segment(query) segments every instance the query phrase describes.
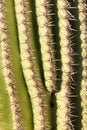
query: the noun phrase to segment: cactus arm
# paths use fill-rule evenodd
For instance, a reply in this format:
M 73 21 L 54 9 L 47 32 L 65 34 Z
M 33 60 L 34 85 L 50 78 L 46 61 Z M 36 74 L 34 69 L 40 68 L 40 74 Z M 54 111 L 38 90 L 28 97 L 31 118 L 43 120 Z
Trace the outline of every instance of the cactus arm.
M 71 92 L 71 86 L 73 71 L 72 65 L 73 63 L 72 54 L 72 50 L 70 46 L 71 41 L 70 37 L 71 39 L 71 34 L 70 32 L 71 28 L 68 17 L 68 15 L 70 19 L 68 7 L 69 4 L 67 0 L 57 0 L 58 15 L 59 19 L 59 30 L 60 42 L 61 50 L 60 48 L 61 54 L 62 70 L 62 78 L 61 89 L 57 94 L 56 92 L 57 112 L 57 130 L 68 130 L 72 129 L 73 130 L 73 127 L 71 119 L 71 104 L 70 100 Z
M 52 32 L 52 26 L 54 26 L 51 20 L 51 16 L 54 14 L 51 12 L 51 3 L 49 1 L 45 0 L 36 0 L 36 11 L 37 19 L 38 27 L 39 39 L 41 47 L 42 58 L 43 66 L 45 81 L 46 86 L 47 90 L 51 93 L 56 90 L 56 72 L 55 65 L 54 52 L 53 45 L 54 43 L 52 35 L 53 35 Z
M 35 41 L 33 32 L 32 17 L 31 5 L 31 1 L 25 0 L 14 0 L 15 4 L 15 8 L 17 23 L 19 38 L 19 40 L 21 60 L 23 71 L 26 83 L 28 87 L 28 91 L 30 95 L 32 106 L 33 112 L 34 130 L 41 130 L 45 129 L 49 130 L 51 129 L 50 118 L 49 100 L 49 96 L 46 92 L 41 81 L 41 79 L 39 69 L 37 63 L 37 57 L 35 53 Z
M 81 50 L 82 62 L 82 76 L 81 85 L 81 89 L 80 94 L 81 98 L 82 102 L 81 100 L 82 112 L 82 119 L 81 123 L 82 121 L 82 126 L 81 130 L 86 130 L 87 128 L 87 97 L 86 99 L 87 95 L 87 8 L 86 1 L 82 0 L 78 0 L 78 10 L 79 14 L 78 12 L 80 24 L 80 34 L 81 44 L 81 48 L 82 52 Z
M 28 128 L 29 126 L 31 130 L 33 129 L 32 126 L 32 114 L 28 112 L 31 112 L 31 107 L 28 105 L 30 105 L 29 100 L 26 89 L 24 88 L 26 87 L 23 81 L 24 81 L 23 78 L 21 71 L 20 64 L 19 52 L 18 47 L 18 42 L 15 23 L 15 18 L 13 14 L 14 14 L 14 8 L 13 1 L 9 0 L 9 2 L 5 1 L 4 1 L 1 3 L 0 4 L 1 8 L 4 9 L 1 13 L 0 11 L 0 19 L 4 19 L 5 20 L 1 22 L 0 27 L 0 37 L 1 43 L 0 41 L 1 51 L 1 56 L 2 70 L 5 83 L 5 86 L 7 90 L 9 98 L 10 105 L 13 124 L 13 129 L 15 130 L 19 130 L 19 129 L 23 130 L 24 129 L 28 130 Z M 26 105 L 26 106 L 24 105 L 25 103 Z M 27 115 L 28 113 L 28 117 Z

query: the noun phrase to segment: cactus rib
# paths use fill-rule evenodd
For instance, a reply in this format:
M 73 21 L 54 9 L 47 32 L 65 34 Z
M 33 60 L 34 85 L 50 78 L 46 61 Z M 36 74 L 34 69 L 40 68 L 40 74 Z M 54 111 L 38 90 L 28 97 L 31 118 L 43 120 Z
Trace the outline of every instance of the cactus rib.
M 80 31 L 81 46 L 82 52 L 81 51 L 82 61 L 82 73 L 81 88 L 81 93 L 80 91 L 81 98 L 82 102 L 81 100 L 82 112 L 82 119 L 81 123 L 82 121 L 82 126 L 81 130 L 87 130 L 87 97 L 86 99 L 87 95 L 87 8 L 86 1 L 82 0 L 79 0 L 78 3 L 79 20 L 80 22 L 80 29 L 81 33 Z
M 54 56 L 55 50 L 54 52 L 53 46 L 54 42 L 52 36 L 53 35 L 52 32 L 52 26 L 54 26 L 53 23 L 53 21 L 51 21 L 51 16 L 54 15 L 51 11 L 51 6 L 53 6 L 50 2 L 49 0 L 48 1 L 46 0 L 36 0 L 36 11 L 37 19 L 38 27 L 39 39 L 41 47 L 41 51 L 42 55 L 43 66 L 45 81 L 46 86 L 47 90 L 51 93 L 56 90 L 56 78 L 57 80 L 56 76 L 55 65 L 55 60 Z
M 66 0 L 57 0 L 58 15 L 59 19 L 59 34 L 60 38 L 61 54 L 62 70 L 62 78 L 61 89 L 57 94 L 56 92 L 57 108 L 57 130 L 69 130 L 74 129 L 73 126 L 71 119 L 72 114 L 71 111 L 71 103 L 70 99 L 71 93 L 71 88 L 72 76 L 74 73 L 73 67 L 72 66 L 73 62 L 72 53 L 73 53 L 70 43 L 71 45 L 71 26 L 69 21 L 70 19 L 73 20 L 73 18 L 68 9 L 70 7 L 71 7 L 68 1 Z
M 49 98 L 49 97 L 44 90 L 42 86 L 44 85 L 41 82 L 40 76 L 39 75 L 38 66 L 36 66 L 36 60 L 33 58 L 35 57 L 37 58 L 35 54 L 35 48 L 33 51 L 33 47 L 35 43 L 34 38 L 33 30 L 32 25 L 32 16 L 31 6 L 31 1 L 25 0 L 14 0 L 15 4 L 15 8 L 17 23 L 18 30 L 19 36 L 19 40 L 21 56 L 21 59 L 23 70 L 24 75 L 26 83 L 28 87 L 28 89 L 30 96 L 32 105 L 33 113 L 34 126 L 34 130 L 41 130 L 45 129 L 50 130 L 51 124 L 50 126 L 49 111 L 50 111 L 49 109 L 48 102 L 49 104 L 48 98 L 46 101 L 46 97 Z M 37 68 L 37 72 L 36 70 Z

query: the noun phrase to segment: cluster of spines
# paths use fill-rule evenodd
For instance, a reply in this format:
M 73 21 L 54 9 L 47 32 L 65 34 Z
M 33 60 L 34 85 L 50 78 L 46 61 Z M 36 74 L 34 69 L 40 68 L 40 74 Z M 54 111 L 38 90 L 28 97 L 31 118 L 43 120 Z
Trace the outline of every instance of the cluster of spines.
M 15 0 L 15 8 L 17 23 L 19 37 L 20 51 L 21 55 L 21 59 L 23 70 L 24 75 L 26 83 L 28 87 L 29 93 L 31 100 L 33 112 L 34 128 L 36 130 L 43 130 L 45 129 L 50 130 L 50 126 L 51 128 L 48 112 L 49 114 L 48 98 L 46 101 L 46 96 L 47 96 L 44 90 L 43 89 L 41 81 L 38 70 L 35 69 L 39 68 L 36 66 L 35 59 L 35 53 L 33 49 L 34 43 L 34 37 L 32 27 L 32 15 L 31 6 L 30 8 L 31 1 L 25 0 L 19 0 L 17 1 Z
M 53 46 L 55 44 L 53 38 L 52 30 L 52 26 L 54 26 L 53 22 L 51 18 L 52 14 L 53 15 L 55 14 L 51 12 L 51 7 L 52 9 L 53 4 L 51 4 L 49 0 L 39 0 L 41 1 L 36 0 L 36 12 L 37 18 L 38 28 L 39 38 L 41 49 L 42 58 L 43 66 L 45 80 L 45 84 L 48 91 L 51 93 L 54 91 L 56 91 L 56 81 L 57 79 L 56 74 L 55 61 L 56 63 L 55 56 L 55 52 Z
M 73 28 L 72 30 L 70 23 L 70 20 L 75 20 L 74 16 L 69 12 L 69 9 L 72 8 L 68 1 L 66 0 L 57 0 L 58 13 L 59 23 L 58 22 L 59 30 L 60 42 L 61 50 L 60 48 L 61 54 L 62 70 L 62 78 L 61 89 L 57 94 L 56 92 L 57 112 L 57 130 L 72 130 L 74 129 L 71 118 L 73 117 L 71 116 L 75 116 L 72 113 L 71 108 L 73 108 L 70 98 L 74 95 L 71 95 L 72 82 L 73 80 L 72 75 L 75 73 L 72 66 L 74 63 L 72 56 L 73 55 L 73 51 L 71 47 L 72 39 L 71 40 L 72 36 L 72 32 Z
M 11 109 L 12 115 L 13 125 L 13 129 L 15 130 L 19 130 L 19 129 L 23 130 L 22 122 L 21 117 L 21 111 L 19 107 L 19 102 L 16 94 L 17 94 L 16 88 L 16 84 L 13 72 L 12 71 L 12 65 L 10 53 L 9 40 L 8 34 L 6 33 L 9 33 L 9 30 L 7 30 L 7 25 L 5 17 L 6 15 L 6 11 L 5 4 L 6 4 L 4 0 L 2 1 L 0 1 L 0 38 L 1 54 L 2 70 L 4 78 L 5 84 L 9 97 Z
M 82 124 L 82 130 L 86 130 L 87 128 L 87 5 L 86 0 L 78 0 L 78 10 L 80 25 L 80 33 L 81 45 L 81 49 L 82 63 L 82 73 L 81 88 L 81 93 L 80 91 L 81 98 L 82 102 L 81 100 L 82 112 L 82 122 L 81 120 Z

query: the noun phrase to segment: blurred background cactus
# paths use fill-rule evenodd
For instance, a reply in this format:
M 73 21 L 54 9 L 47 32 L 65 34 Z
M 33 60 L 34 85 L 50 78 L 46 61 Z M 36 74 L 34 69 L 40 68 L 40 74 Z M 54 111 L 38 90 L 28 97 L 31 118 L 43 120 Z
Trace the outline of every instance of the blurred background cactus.
M 0 130 L 87 130 L 87 0 L 0 0 Z

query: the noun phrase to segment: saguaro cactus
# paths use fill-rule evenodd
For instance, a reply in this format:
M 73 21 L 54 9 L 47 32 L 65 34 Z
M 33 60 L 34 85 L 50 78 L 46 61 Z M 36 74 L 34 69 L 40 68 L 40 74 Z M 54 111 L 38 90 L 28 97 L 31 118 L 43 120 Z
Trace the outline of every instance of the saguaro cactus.
M 4 0 L 0 0 L 0 130 L 87 130 L 87 92 L 87 0 L 53 0 Z M 79 71 L 77 66 L 79 60 Z M 79 46 L 79 51 L 77 50 L 77 46 Z M 79 110 L 79 114 L 75 112 Z M 78 97 L 74 99 L 76 95 Z M 81 75 L 78 77 L 77 75 Z M 78 93 L 77 95 L 74 94 Z

